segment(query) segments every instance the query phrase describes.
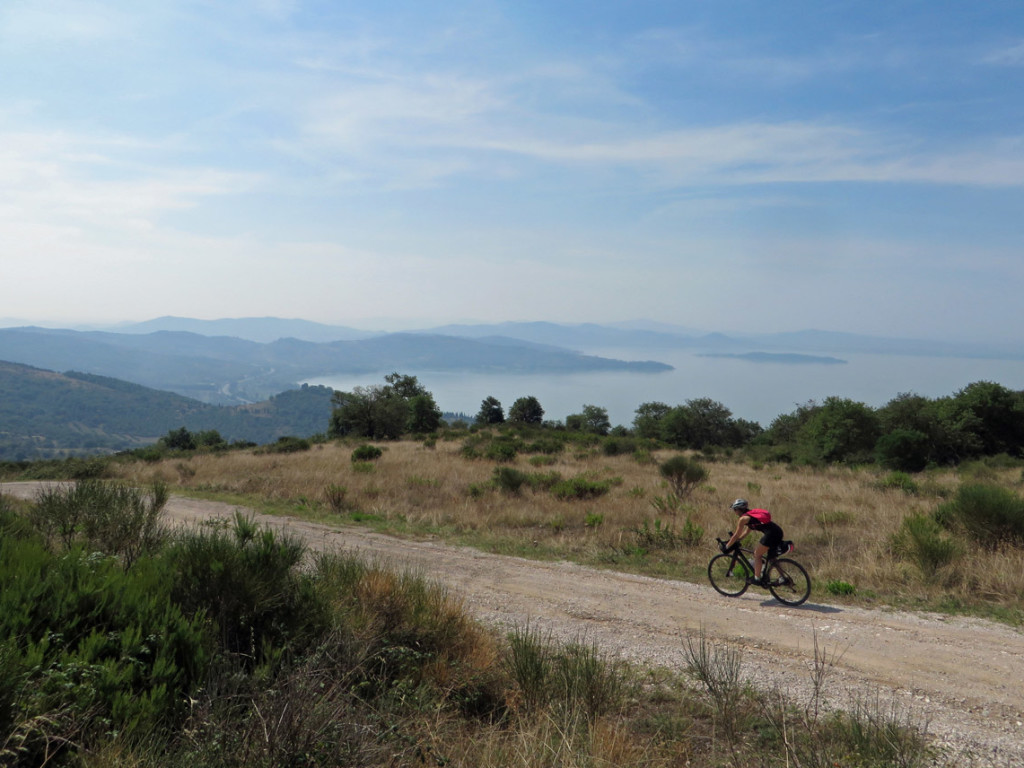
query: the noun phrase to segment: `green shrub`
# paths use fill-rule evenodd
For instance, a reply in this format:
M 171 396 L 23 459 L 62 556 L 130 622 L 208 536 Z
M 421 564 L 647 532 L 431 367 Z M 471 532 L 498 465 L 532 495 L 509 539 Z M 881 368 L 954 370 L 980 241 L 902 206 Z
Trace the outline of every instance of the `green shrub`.
M 33 754 L 50 740 L 56 745 L 70 728 L 138 733 L 183 722 L 186 700 L 201 682 L 209 658 L 203 616 L 187 617 L 169 597 L 171 577 L 164 563 L 154 559 L 141 560 L 127 573 L 116 559 L 75 548 L 55 556 L 38 543 L 4 537 L 0 542 L 0 637 L 17 639 L 0 647 L 0 657 L 5 673 L 0 681 L 0 702 L 18 700 L 17 710 L 0 707 L 0 727 L 5 735 L 12 734 L 15 716 L 23 723 L 34 721 L 20 765 L 42 764 L 42 754 Z
M 487 459 L 500 462 L 510 462 L 514 461 L 518 452 L 518 448 L 514 442 L 501 440 L 491 442 L 484 451 L 484 455 Z
M 676 533 L 671 523 L 665 524 L 659 519 L 655 519 L 652 525 L 645 521 L 640 527 L 632 529 L 637 546 L 646 550 L 657 549 L 675 549 L 684 543 L 683 537 Z
M 294 652 L 300 651 L 307 636 L 306 629 L 322 619 L 321 610 L 308 591 L 308 582 L 297 569 L 305 552 L 304 546 L 297 540 L 260 527 L 251 519 L 236 513 L 231 530 L 196 530 L 183 533 L 166 553 L 175 570 L 172 597 L 188 615 L 206 614 L 217 629 L 221 647 L 249 665 L 264 663 L 286 645 Z
M 706 480 L 708 476 L 707 470 L 697 462 L 683 455 L 679 454 L 668 459 L 659 466 L 659 471 L 661 475 L 668 483 L 674 494 L 680 498 L 686 498 L 698 485 Z
M 282 436 L 273 443 L 263 446 L 256 451 L 262 454 L 290 453 L 306 451 L 310 450 L 312 446 L 311 442 L 307 439 L 290 436 Z
M 994 548 L 1003 543 L 1024 544 L 1024 499 L 1010 490 L 998 486 L 983 484 L 962 485 L 951 500 L 945 503 L 936 510 L 936 519 L 943 525 L 950 528 L 961 528 L 976 541 L 987 548 Z
M 514 495 L 520 493 L 522 487 L 527 481 L 527 477 L 526 473 L 511 467 L 503 466 L 494 467 L 493 478 L 493 482 L 496 487 L 503 491 Z
M 84 541 L 93 549 L 119 557 L 127 570 L 141 556 L 159 550 L 167 533 L 158 519 L 169 498 L 167 486 L 156 482 L 147 492 L 119 483 L 111 483 L 98 480 L 83 480 L 71 485 L 59 485 L 46 487 L 39 491 L 30 519 L 51 543 L 69 549 L 78 541 Z
M 955 560 L 961 553 L 961 548 L 958 542 L 946 534 L 936 520 L 926 515 L 914 515 L 905 519 L 901 528 L 895 535 L 893 543 L 897 552 L 912 559 L 924 575 L 931 578 L 939 569 Z
M 506 658 L 506 668 L 530 709 L 538 710 L 547 706 L 556 705 L 590 720 L 620 707 L 631 688 L 624 667 L 605 658 L 593 644 L 570 643 L 560 647 L 549 637 L 527 626 L 515 628 L 508 636 L 509 648 Z
M 363 444 L 354 449 L 351 455 L 351 462 L 354 464 L 360 462 L 370 462 L 379 459 L 383 454 L 383 450 L 376 446 L 368 444 Z
M 529 443 L 524 446 L 523 451 L 527 453 L 550 455 L 555 455 L 563 452 L 565 444 L 563 440 L 556 438 L 542 438 Z
M 325 499 L 332 512 L 336 514 L 340 514 L 346 511 L 349 505 L 346 499 L 348 490 L 346 486 L 342 485 L 330 484 L 325 489 Z
M 605 494 L 611 489 L 611 483 L 607 481 L 593 481 L 581 476 L 558 481 L 551 488 L 551 493 L 560 500 L 574 500 L 595 498 Z
M 900 490 L 911 495 L 917 495 L 919 492 L 919 486 L 906 472 L 900 471 L 892 471 L 879 482 L 879 487 L 886 489 L 893 489 Z
M 839 580 L 831 580 L 826 583 L 825 588 L 828 593 L 837 596 L 845 596 L 854 595 L 857 591 L 855 586 L 845 581 Z
M 604 440 L 602 444 L 602 451 L 607 456 L 615 456 L 629 454 L 634 454 L 637 450 L 638 443 L 635 439 L 618 437 L 611 437 Z
M 927 466 L 932 448 L 932 441 L 923 433 L 917 430 L 897 429 L 880 437 L 875 446 L 875 458 L 880 465 L 888 469 L 905 472 L 920 472 Z

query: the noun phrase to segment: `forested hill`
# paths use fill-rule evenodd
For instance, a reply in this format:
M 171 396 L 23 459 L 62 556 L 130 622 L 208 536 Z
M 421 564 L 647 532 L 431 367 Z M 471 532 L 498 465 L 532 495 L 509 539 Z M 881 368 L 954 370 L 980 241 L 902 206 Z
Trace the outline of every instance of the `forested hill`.
M 280 393 L 263 402 L 245 406 L 216 406 L 166 391 L 162 391 L 103 376 L 73 372 L 59 373 L 14 363 L 0 362 L 0 460 L 22 460 L 122 450 L 152 443 L 171 430 L 184 426 L 191 431 L 217 430 L 228 442 L 240 440 L 266 444 L 286 435 L 305 437 L 326 431 L 330 415 L 332 390 L 327 387 L 305 387 Z

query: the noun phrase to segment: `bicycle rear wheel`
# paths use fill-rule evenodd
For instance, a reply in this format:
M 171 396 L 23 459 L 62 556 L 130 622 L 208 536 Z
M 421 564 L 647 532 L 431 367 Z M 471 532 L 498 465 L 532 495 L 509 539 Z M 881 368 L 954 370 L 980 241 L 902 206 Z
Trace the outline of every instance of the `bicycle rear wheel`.
M 723 595 L 731 597 L 742 595 L 748 589 L 747 572 L 743 565 L 736 560 L 733 555 L 719 554 L 711 559 L 708 566 L 708 577 L 714 589 Z
M 772 561 L 768 566 L 767 573 L 768 589 L 775 598 L 786 605 L 795 606 L 801 605 L 808 599 L 811 588 L 810 579 L 805 569 L 796 561 L 786 558 L 780 558 Z

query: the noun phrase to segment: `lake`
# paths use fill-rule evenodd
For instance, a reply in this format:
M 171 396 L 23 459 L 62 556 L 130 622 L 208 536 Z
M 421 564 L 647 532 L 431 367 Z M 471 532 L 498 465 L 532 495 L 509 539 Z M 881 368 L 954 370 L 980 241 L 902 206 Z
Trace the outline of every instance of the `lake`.
M 694 398 L 708 397 L 730 408 L 734 417 L 755 421 L 767 427 L 776 416 L 791 412 L 800 404 L 833 396 L 845 397 L 879 408 L 900 393 L 911 392 L 931 398 L 951 395 L 968 384 L 983 380 L 996 382 L 1014 390 L 1024 390 L 1024 360 L 999 360 L 891 355 L 837 354 L 846 364 L 755 362 L 733 358 L 703 357 L 691 351 L 639 349 L 586 349 L 587 353 L 626 360 L 657 360 L 674 366 L 676 370 L 660 373 L 596 372 L 565 374 L 505 374 L 400 370 L 402 374 L 414 375 L 433 395 L 441 410 L 476 415 L 484 398 L 494 396 L 507 411 L 516 398 L 533 395 L 545 409 L 545 419 L 560 420 L 590 404 L 605 408 L 613 425 L 631 426 L 638 405 L 657 400 L 674 407 Z M 308 380 L 309 384 L 324 385 L 347 392 L 354 387 L 381 384 L 389 370 L 374 374 L 326 376 Z

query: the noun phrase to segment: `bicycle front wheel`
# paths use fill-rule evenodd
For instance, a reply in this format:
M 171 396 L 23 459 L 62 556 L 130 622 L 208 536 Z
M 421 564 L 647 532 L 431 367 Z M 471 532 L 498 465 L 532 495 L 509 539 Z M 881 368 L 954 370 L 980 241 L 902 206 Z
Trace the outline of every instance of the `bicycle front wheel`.
M 786 558 L 781 558 L 772 561 L 768 567 L 767 573 L 768 589 L 775 598 L 786 605 L 799 606 L 808 599 L 811 589 L 810 579 L 805 569 L 796 561 Z
M 731 597 L 742 595 L 748 588 L 746 569 L 741 565 L 733 555 L 719 554 L 711 559 L 708 566 L 708 577 L 714 589 L 723 595 Z

